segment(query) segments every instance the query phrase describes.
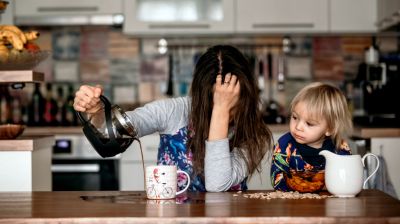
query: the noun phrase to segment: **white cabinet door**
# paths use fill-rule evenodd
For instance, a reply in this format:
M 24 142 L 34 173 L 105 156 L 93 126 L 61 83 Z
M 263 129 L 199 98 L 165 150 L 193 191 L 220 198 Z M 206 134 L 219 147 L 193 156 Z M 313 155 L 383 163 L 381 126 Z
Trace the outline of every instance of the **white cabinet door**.
M 124 0 L 124 14 L 125 18 L 123 30 L 123 33 L 136 36 L 141 35 L 172 36 L 177 34 L 182 35 L 221 34 L 229 34 L 234 32 L 234 0 L 145 0 Z
M 9 2 L 5 11 L 1 12 L 0 13 L 0 24 L 5 24 L 10 25 L 14 24 L 13 18 L 14 14 L 15 1 L 7 1 Z
M 330 32 L 376 32 L 377 30 L 376 21 L 377 23 L 377 0 L 330 0 Z
M 141 155 L 139 144 L 136 140 L 125 152 L 121 154 L 120 165 L 120 190 L 125 191 L 131 190 L 136 191 L 144 191 L 144 174 Z M 158 134 L 153 134 L 140 138 L 142 146 L 144 160 L 145 166 L 156 165 L 157 161 L 158 148 L 159 144 L 159 138 L 160 138 Z
M 398 0 L 378 0 L 377 7 L 378 8 L 377 13 L 377 23 L 379 30 L 383 30 L 392 26 L 396 24 L 400 21 L 399 14 L 400 16 L 400 1 Z
M 112 0 L 61 0 L 15 0 L 16 6 L 15 12 L 17 16 L 26 16 L 49 15 L 62 15 L 67 14 L 71 15 L 86 14 L 90 13 L 91 14 L 118 13 L 122 12 L 122 1 Z
M 398 199 L 400 199 L 400 174 L 399 176 L 400 164 L 399 162 L 400 158 L 400 138 L 385 138 L 371 138 L 371 143 L 370 147 L 371 149 L 371 153 L 378 155 L 382 155 L 385 160 L 387 167 L 387 171 L 390 179 L 395 189 Z M 380 167 L 381 170 L 384 167 Z
M 328 32 L 328 0 L 237 0 L 237 5 L 236 9 L 237 21 L 236 32 L 241 33 L 281 33 Z
M 15 0 L 15 16 L 16 24 L 24 25 L 28 25 L 32 24 L 37 25 L 82 25 L 91 24 L 95 25 L 110 24 L 121 24 L 123 20 L 122 11 L 122 0 L 53 0 Z
M 271 182 L 270 173 L 272 158 L 272 152 L 268 152 L 270 153 L 264 157 L 261 166 L 262 169 L 260 173 L 255 172 L 248 182 L 248 189 L 251 190 L 272 190 L 273 188 Z M 274 132 L 273 134 L 274 144 L 276 143 L 281 136 L 285 134 L 285 132 Z

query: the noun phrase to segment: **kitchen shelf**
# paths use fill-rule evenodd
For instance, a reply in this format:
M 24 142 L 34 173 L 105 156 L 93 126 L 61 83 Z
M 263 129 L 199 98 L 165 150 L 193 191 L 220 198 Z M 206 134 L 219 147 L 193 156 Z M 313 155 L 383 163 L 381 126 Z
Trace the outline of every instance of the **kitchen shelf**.
M 4 71 L 0 71 L 0 83 L 24 83 L 39 82 L 43 82 L 44 80 L 44 73 L 32 71 L 33 70 L 6 70 Z
M 0 140 L 0 152 L 7 151 L 31 151 L 39 149 L 48 147 L 49 149 L 54 143 L 54 138 L 52 135 L 46 134 L 48 135 L 36 136 L 22 136 L 15 139 L 4 139 Z
M 400 128 L 381 128 L 361 127 L 357 127 L 357 125 L 354 129 L 353 133 L 353 137 L 365 138 L 384 137 L 400 137 Z
M 73 134 L 71 135 L 78 134 L 83 134 L 82 127 L 80 126 L 69 127 L 65 127 L 59 126 L 61 127 L 27 127 L 24 132 L 23 135 L 37 136 L 44 135 L 52 134 L 55 135 L 59 135 L 68 134 L 66 135 Z

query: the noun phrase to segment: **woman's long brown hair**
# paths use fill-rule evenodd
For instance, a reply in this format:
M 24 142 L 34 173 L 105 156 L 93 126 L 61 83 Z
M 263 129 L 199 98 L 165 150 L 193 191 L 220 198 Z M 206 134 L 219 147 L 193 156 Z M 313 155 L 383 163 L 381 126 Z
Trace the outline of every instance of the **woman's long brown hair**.
M 255 170 L 260 171 L 261 161 L 269 150 L 272 150 L 272 135 L 262 118 L 262 113 L 260 109 L 260 100 L 257 80 L 254 75 L 248 61 L 241 52 L 232 46 L 224 45 L 219 45 L 210 48 L 200 57 L 195 67 L 190 93 L 192 102 L 191 104 L 190 123 L 195 135 L 188 139 L 188 149 L 190 149 L 193 155 L 193 165 L 195 173 L 204 177 L 205 142 L 208 138 L 211 117 L 213 105 L 213 85 L 215 84 L 217 75 L 222 74 L 224 80 L 225 74 L 230 73 L 236 75 L 240 83 L 240 95 L 233 121 L 234 134 L 229 143 L 231 152 L 236 147 L 244 150 L 238 150 L 241 157 L 246 161 L 249 175 L 250 177 Z

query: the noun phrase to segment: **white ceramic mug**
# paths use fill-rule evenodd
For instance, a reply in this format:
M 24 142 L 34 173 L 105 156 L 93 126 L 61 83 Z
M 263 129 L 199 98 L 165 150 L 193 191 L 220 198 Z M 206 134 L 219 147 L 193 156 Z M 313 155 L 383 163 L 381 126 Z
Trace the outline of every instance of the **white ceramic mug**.
M 178 195 L 181 194 L 187 190 L 190 184 L 190 178 L 189 174 L 184 171 L 178 170 L 175 165 L 161 165 L 157 166 L 150 166 L 146 167 L 145 179 L 147 199 L 170 199 L 174 198 Z M 182 190 L 177 192 L 177 176 L 180 172 L 187 176 L 188 181 L 186 186 Z

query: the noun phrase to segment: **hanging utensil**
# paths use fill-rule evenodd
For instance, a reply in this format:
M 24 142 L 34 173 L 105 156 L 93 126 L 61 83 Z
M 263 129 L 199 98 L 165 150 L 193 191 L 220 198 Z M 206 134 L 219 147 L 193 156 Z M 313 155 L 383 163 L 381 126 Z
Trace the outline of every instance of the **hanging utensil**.
M 271 123 L 275 124 L 278 123 L 282 123 L 285 121 L 284 117 L 280 115 L 280 110 L 281 106 L 276 102 L 274 97 L 273 82 L 273 57 L 272 55 L 269 51 L 267 55 L 268 71 L 268 80 L 269 96 L 269 100 L 268 104 L 266 108 L 266 115 L 263 120 L 267 123 Z
M 281 54 L 278 59 L 278 75 L 277 77 L 278 81 L 277 86 L 278 91 L 284 91 L 285 73 L 285 55 L 283 54 Z
M 173 88 L 174 90 L 173 82 L 174 64 L 173 58 L 173 54 L 174 53 L 170 52 L 168 57 L 169 69 L 168 77 L 167 88 L 166 95 L 171 96 L 173 96 Z

